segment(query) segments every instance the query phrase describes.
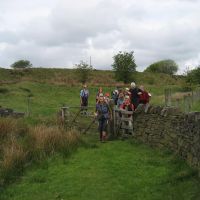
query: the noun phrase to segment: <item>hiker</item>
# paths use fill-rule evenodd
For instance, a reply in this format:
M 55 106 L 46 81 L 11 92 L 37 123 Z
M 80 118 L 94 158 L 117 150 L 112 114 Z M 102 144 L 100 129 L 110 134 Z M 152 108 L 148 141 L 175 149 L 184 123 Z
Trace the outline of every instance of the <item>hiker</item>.
M 119 95 L 119 91 L 120 90 L 116 89 L 112 92 L 112 99 L 114 100 L 114 104 L 117 105 L 118 95 Z
M 129 90 L 131 90 L 129 88 L 125 88 L 124 94 L 125 96 L 129 96 L 131 99 L 131 94 Z
M 141 94 L 138 96 L 140 96 L 139 101 L 139 107 L 140 105 L 143 106 L 145 112 L 147 112 L 147 111 L 149 107 L 149 103 L 151 96 L 151 94 L 146 91 L 143 85 L 142 85 L 139 87 L 141 91 Z
M 87 89 L 87 85 L 85 84 L 84 83 L 83 88 L 80 92 L 80 97 L 81 109 L 85 115 L 86 113 L 87 115 L 88 98 L 89 98 L 89 90 Z
M 120 92 L 119 95 L 117 103 L 117 106 L 119 109 L 124 102 L 124 96 L 123 92 Z
M 112 118 L 111 113 L 111 111 L 107 103 L 106 104 L 105 99 L 103 95 L 104 94 L 100 94 L 98 103 L 96 105 L 96 109 L 95 116 L 97 117 L 99 124 L 99 128 L 98 126 L 100 135 L 100 141 L 105 142 L 106 140 L 107 135 L 106 131 L 108 123 L 108 120 Z
M 124 102 L 121 106 L 120 109 L 122 109 L 128 111 L 134 111 L 134 106 L 131 102 L 130 98 L 127 94 L 127 96 L 125 96 Z M 127 121 L 129 122 L 126 122 L 129 127 L 133 126 L 132 125 L 132 121 Z M 131 116 L 133 115 L 128 115 L 129 118 L 133 117 Z
M 103 90 L 102 87 L 99 87 L 96 97 L 96 104 L 98 101 L 100 93 L 101 94 L 103 94 Z
M 130 91 L 129 89 L 131 99 L 130 99 L 132 104 L 134 105 L 134 109 L 136 109 L 139 104 L 139 100 L 140 96 L 138 95 L 141 95 L 141 91 L 137 86 L 136 88 L 136 84 L 133 82 L 132 81 L 131 86 Z
M 106 103 L 109 105 L 110 99 L 110 95 L 107 91 L 107 93 L 105 93 L 104 98 Z
M 141 104 L 145 104 L 149 103 L 151 95 L 151 94 L 146 91 L 145 90 L 144 86 L 142 85 L 138 88 L 141 90 L 141 94 L 139 96 L 139 103 Z

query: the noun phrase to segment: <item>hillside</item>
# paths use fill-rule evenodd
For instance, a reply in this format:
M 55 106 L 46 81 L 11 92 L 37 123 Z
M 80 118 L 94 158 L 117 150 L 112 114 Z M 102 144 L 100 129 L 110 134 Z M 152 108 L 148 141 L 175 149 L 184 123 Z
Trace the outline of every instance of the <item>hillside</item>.
M 60 106 L 64 104 L 71 105 L 79 105 L 79 92 L 81 88 L 81 84 L 78 80 L 78 77 L 73 69 L 56 69 L 34 68 L 23 71 L 18 71 L 0 68 L 0 106 L 12 108 L 25 112 L 27 111 L 27 97 L 31 94 L 31 108 L 32 116 L 36 117 L 38 114 L 42 116 L 51 116 L 56 113 Z M 148 91 L 152 94 L 151 103 L 157 105 L 164 104 L 164 90 L 167 88 L 172 88 L 175 94 L 181 96 L 180 93 L 185 91 L 187 89 L 184 77 L 180 76 L 171 76 L 164 74 L 156 74 L 145 72 L 144 73 L 136 72 L 133 76 L 133 80 L 139 85 L 141 84 L 145 86 Z M 121 82 L 116 82 L 114 79 L 114 73 L 111 71 L 94 70 L 87 84 L 88 84 L 91 93 L 90 100 L 91 106 L 95 103 L 94 99 L 99 86 L 102 86 L 105 92 L 111 93 L 115 88 L 117 86 L 124 88 L 130 85 L 125 85 Z M 198 107 L 198 105 L 194 108 Z
M 57 84 L 67 84 L 72 86 L 75 85 L 80 85 L 79 81 L 74 69 L 70 69 L 42 68 L 32 68 L 24 71 L 18 70 L 6 69 L 0 68 L 0 83 L 12 81 L 26 81 L 41 82 L 41 83 L 45 82 Z M 179 86 L 184 84 L 184 78 L 181 76 L 171 76 L 164 74 L 155 74 L 147 72 L 137 72 L 133 74 L 133 80 L 139 84 L 159 86 L 174 85 Z M 93 70 L 88 84 L 96 86 L 100 85 L 111 86 L 116 86 L 117 84 L 121 85 L 122 83 L 115 81 L 113 71 L 105 70 Z

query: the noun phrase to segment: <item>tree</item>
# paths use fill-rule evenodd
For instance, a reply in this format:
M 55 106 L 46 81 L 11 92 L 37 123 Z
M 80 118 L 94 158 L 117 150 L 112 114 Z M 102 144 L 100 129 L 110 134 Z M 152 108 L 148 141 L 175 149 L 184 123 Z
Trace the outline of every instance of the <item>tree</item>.
M 136 66 L 133 53 L 134 53 L 133 51 L 129 52 L 121 52 L 121 51 L 113 57 L 114 61 L 112 65 L 113 69 L 115 73 L 115 76 L 116 80 L 121 81 L 125 82 L 123 83 L 129 83 L 127 82 L 131 81 L 132 75 L 132 73 L 136 71 Z
M 175 61 L 169 59 L 167 60 L 163 60 L 156 62 L 152 64 L 148 67 L 147 67 L 145 71 L 149 72 L 162 73 L 168 74 L 171 75 L 175 74 L 178 70 L 178 66 Z
M 24 69 L 32 67 L 32 63 L 31 65 L 30 61 L 26 60 L 19 60 L 15 62 L 11 65 L 11 68 L 16 69 Z
M 82 61 L 80 61 L 80 63 L 75 65 L 75 70 L 77 75 L 80 82 L 84 84 L 85 83 L 88 81 L 93 68 L 86 63 Z
M 195 69 L 188 71 L 186 77 L 186 81 L 191 84 L 200 84 L 200 66 L 196 67 Z

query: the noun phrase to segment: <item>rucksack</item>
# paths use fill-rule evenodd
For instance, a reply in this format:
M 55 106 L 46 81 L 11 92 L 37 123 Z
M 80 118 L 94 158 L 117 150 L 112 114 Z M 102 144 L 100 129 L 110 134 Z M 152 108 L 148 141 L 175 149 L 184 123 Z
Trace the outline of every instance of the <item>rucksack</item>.
M 88 97 L 88 91 L 87 93 L 83 90 L 82 91 L 83 96 L 81 97 L 87 99 Z

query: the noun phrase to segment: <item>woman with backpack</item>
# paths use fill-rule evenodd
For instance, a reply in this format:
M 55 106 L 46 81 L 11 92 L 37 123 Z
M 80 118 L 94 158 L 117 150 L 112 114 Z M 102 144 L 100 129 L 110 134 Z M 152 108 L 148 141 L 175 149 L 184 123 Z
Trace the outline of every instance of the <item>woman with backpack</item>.
M 107 133 L 106 134 L 107 130 L 108 120 L 111 119 L 111 111 L 108 104 L 105 102 L 105 98 L 104 98 L 103 94 L 100 94 L 99 96 L 99 100 L 97 104 L 96 105 L 96 110 L 95 114 L 97 118 L 99 123 L 99 128 L 98 126 L 100 135 L 100 141 L 104 142 L 106 141 Z

